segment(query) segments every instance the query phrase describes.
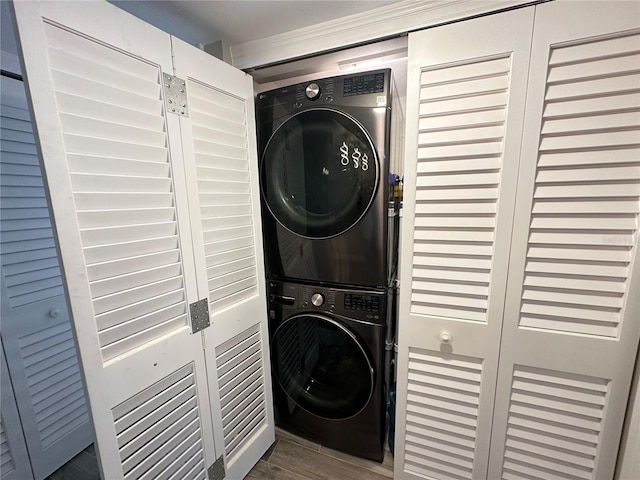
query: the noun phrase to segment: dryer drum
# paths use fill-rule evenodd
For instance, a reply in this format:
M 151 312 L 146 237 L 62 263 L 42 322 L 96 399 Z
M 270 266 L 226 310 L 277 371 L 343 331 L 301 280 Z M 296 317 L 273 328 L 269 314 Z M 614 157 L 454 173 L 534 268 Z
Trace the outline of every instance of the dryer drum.
M 320 315 L 298 315 L 285 320 L 276 330 L 273 336 L 272 351 L 274 362 L 274 375 L 280 385 L 290 399 L 306 411 L 319 417 L 334 420 L 345 419 L 355 416 L 367 406 L 374 388 L 374 372 L 366 352 L 353 333 L 336 321 Z
M 341 234 L 357 223 L 367 211 L 376 193 L 379 171 L 377 154 L 372 141 L 362 126 L 352 117 L 342 112 L 326 108 L 318 108 L 304 111 L 289 118 L 274 132 L 265 149 L 261 164 L 261 188 L 267 207 L 278 222 L 293 233 L 310 238 L 327 238 Z

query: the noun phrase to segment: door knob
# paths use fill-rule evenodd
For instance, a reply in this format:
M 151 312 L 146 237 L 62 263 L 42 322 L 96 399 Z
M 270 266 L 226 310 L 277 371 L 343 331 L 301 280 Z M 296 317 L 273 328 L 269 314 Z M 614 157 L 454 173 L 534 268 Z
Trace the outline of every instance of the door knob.
M 447 331 L 444 331 L 440 333 L 438 337 L 441 343 L 445 344 L 449 344 L 453 342 L 453 337 L 451 333 Z
M 50 310 L 48 314 L 50 317 L 55 318 L 60 314 L 60 309 L 56 308 L 54 308 Z

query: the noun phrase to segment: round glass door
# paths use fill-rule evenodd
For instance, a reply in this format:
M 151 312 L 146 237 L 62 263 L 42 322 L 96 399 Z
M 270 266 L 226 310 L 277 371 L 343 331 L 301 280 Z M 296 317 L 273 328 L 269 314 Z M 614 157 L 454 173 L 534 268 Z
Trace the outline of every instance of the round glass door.
M 345 419 L 358 414 L 367 404 L 372 394 L 374 383 L 373 370 L 365 352 L 354 336 L 343 326 L 328 318 L 311 315 L 300 315 L 286 320 L 275 331 L 272 347 L 272 353 L 274 361 L 274 374 L 280 385 L 293 402 L 305 410 L 319 417 L 330 419 Z
M 299 235 L 314 238 L 325 238 L 337 235 L 349 229 L 364 215 L 373 199 L 378 179 L 378 162 L 375 149 L 364 128 L 348 115 L 331 109 L 312 109 L 297 114 L 281 125 L 269 140 L 262 158 L 261 183 L 263 194 L 269 209 L 276 219 L 286 228 Z

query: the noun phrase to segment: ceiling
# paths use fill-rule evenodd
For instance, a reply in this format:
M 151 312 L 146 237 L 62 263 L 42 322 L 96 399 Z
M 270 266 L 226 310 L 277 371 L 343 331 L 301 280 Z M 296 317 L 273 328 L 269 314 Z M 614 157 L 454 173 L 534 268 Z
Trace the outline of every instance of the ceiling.
M 207 45 L 222 40 L 229 47 L 255 41 L 291 31 L 359 14 L 404 0 L 242 0 L 220 1 L 186 0 L 107 0 L 113 4 L 173 35 L 193 45 Z M 352 72 L 375 68 L 394 67 L 398 95 L 404 96 L 406 61 L 400 66 L 394 57 L 400 57 L 400 62 L 406 58 L 406 38 L 391 42 L 384 42 L 295 62 L 285 65 L 252 72 L 260 91 L 317 77 L 344 74 L 345 64 L 352 63 L 348 68 Z M 374 66 L 359 66 L 359 59 L 375 56 L 386 61 Z
M 260 1 L 252 0 L 214 1 L 188 0 L 108 0 L 112 3 L 138 17 L 192 44 L 207 44 L 222 40 L 230 47 L 316 24 L 360 13 L 400 1 L 396 0 L 265 0 Z
M 230 47 L 298 29 L 361 13 L 404 0 L 243 0 L 221 1 L 186 0 L 107 0 L 113 4 L 151 24 L 193 45 L 205 45 L 222 40 Z M 252 73 L 261 90 L 320 76 L 330 76 L 375 68 L 394 68 L 398 93 L 403 97 L 404 91 L 406 60 L 406 38 L 398 39 L 333 53 L 280 66 L 276 66 Z M 0 0 L 2 26 L 0 30 L 3 51 L 17 55 L 8 1 Z M 372 57 L 383 61 L 373 65 L 360 65 L 360 60 Z
M 193 45 L 205 45 L 222 40 L 230 47 L 331 20 L 360 13 L 400 1 L 396 0 L 238 0 L 217 1 L 189 0 L 108 0 L 113 4 L 151 24 Z M 17 50 L 15 44 L 8 1 L 0 0 L 2 25 L 0 32 L 2 39 L 2 50 L 15 54 Z

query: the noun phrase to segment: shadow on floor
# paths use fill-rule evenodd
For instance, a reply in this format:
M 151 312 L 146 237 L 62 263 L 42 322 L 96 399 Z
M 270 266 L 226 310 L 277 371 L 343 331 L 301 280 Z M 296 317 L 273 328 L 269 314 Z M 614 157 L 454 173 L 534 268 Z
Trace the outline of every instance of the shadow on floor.
M 330 449 L 277 428 L 276 433 L 276 441 L 249 473 L 245 480 L 388 480 L 393 478 L 393 458 L 387 448 L 383 463 L 373 462 Z M 94 445 L 90 446 L 49 476 L 46 480 L 100 480 L 98 465 Z

